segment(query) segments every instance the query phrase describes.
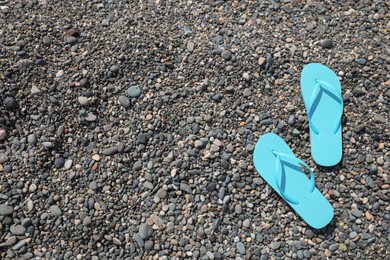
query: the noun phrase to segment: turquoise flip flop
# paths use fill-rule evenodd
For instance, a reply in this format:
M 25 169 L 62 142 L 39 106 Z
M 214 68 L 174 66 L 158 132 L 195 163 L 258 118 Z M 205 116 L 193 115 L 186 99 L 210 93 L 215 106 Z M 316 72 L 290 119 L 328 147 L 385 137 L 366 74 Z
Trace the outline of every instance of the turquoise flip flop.
M 262 136 L 255 146 L 253 158 L 254 164 L 256 169 L 260 175 L 303 219 L 307 224 L 314 228 L 319 229 L 324 227 L 332 220 L 334 213 L 332 206 L 315 186 L 314 178 L 314 174 L 308 165 L 304 162 L 296 157 L 292 151 L 282 138 L 275 134 L 270 133 Z M 306 175 L 299 165 L 302 165 L 310 171 L 310 180 Z
M 318 63 L 312 63 L 305 66 L 302 72 L 300 81 L 302 94 L 307 112 L 310 129 L 311 149 L 312 157 L 317 164 L 324 166 L 332 166 L 338 164 L 342 157 L 342 129 L 341 120 L 343 112 L 343 100 L 340 82 L 336 74 L 330 68 Z

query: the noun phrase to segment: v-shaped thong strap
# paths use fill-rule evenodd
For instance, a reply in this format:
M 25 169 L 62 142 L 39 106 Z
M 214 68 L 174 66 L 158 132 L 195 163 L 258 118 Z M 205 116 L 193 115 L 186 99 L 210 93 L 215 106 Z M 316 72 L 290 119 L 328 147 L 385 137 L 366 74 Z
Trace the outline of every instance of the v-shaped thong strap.
M 294 198 L 290 195 L 286 194 L 282 188 L 281 187 L 281 182 L 283 175 L 283 168 L 282 161 L 289 162 L 295 165 L 299 166 L 299 164 L 301 164 L 305 166 L 310 172 L 310 183 L 309 190 L 311 194 L 313 192 L 315 187 L 314 174 L 309 166 L 303 161 L 293 156 L 283 153 L 279 153 L 275 151 L 271 151 L 276 157 L 277 158 L 276 163 L 276 168 L 275 181 L 276 185 L 280 192 L 280 193 L 285 200 L 293 204 L 298 205 L 299 201 Z
M 309 124 L 314 133 L 318 135 L 319 134 L 319 130 L 318 129 L 315 125 L 312 120 L 312 116 L 314 113 L 314 111 L 311 111 L 315 102 L 320 95 L 318 95 L 322 92 L 326 93 L 331 97 L 341 104 L 341 107 L 343 107 L 343 98 L 340 91 L 335 90 L 332 86 L 328 85 L 325 81 L 316 80 L 316 83 L 311 96 L 308 106 L 308 114 Z M 334 126 L 333 129 L 333 133 L 336 134 L 341 125 L 341 120 L 343 112 L 342 108 L 337 116 L 337 121 Z

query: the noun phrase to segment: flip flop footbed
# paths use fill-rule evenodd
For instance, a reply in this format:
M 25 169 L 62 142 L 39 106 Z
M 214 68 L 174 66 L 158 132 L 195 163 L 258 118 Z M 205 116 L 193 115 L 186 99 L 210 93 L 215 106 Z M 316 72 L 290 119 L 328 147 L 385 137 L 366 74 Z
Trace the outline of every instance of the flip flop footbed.
M 306 176 L 299 164 L 298 160 L 292 151 L 284 141 L 278 136 L 274 134 L 265 134 L 256 144 L 253 158 L 255 167 L 259 174 L 310 226 L 318 229 L 327 225 L 333 217 L 333 209 L 330 204 L 314 185 L 313 181 Z M 312 184 L 313 190 L 310 189 Z

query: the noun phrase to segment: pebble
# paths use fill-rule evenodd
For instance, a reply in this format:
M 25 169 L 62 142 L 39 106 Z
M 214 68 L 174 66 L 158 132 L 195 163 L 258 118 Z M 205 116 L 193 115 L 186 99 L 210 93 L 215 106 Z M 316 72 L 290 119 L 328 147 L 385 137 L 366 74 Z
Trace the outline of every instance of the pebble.
M 65 170 L 66 169 L 70 169 L 72 167 L 73 161 L 69 159 L 69 160 L 66 161 L 64 165 Z
M 86 117 L 85 116 L 85 120 L 89 122 L 93 122 L 97 120 L 97 116 L 91 113 L 88 113 Z
M 358 218 L 360 218 L 361 217 L 363 213 L 359 210 L 355 208 L 351 210 L 350 213 L 354 216 Z
M 63 168 L 65 162 L 64 158 L 60 157 L 56 159 L 55 159 L 54 163 L 54 167 L 58 169 Z
M 195 45 L 193 42 L 188 42 L 187 45 L 187 49 L 189 52 L 193 52 Z
M 39 88 L 34 85 L 31 87 L 31 95 L 39 94 L 41 92 Z
M 153 234 L 153 230 L 152 227 L 144 223 L 141 223 L 139 227 L 138 233 L 139 235 L 142 239 L 146 239 L 150 238 Z
M 0 129 L 0 141 L 4 141 L 6 138 L 6 131 L 4 129 Z
M 52 205 L 51 207 L 50 205 L 50 211 L 53 216 L 61 216 L 62 214 L 62 212 L 60 208 L 56 205 Z
M 223 50 L 221 53 L 221 57 L 226 60 L 229 60 L 230 59 L 232 55 L 230 51 L 228 50 Z
M 281 243 L 279 242 L 271 242 L 270 247 L 274 250 L 276 250 L 280 248 Z
M 4 216 L 8 216 L 13 214 L 14 210 L 12 206 L 6 205 L 1 204 L 0 207 L 0 215 Z
M 266 61 L 266 58 L 262 57 L 259 57 L 258 62 L 259 65 L 261 66 L 265 65 Z
M 18 106 L 18 104 L 16 100 L 12 97 L 6 97 L 3 102 L 4 107 L 9 110 L 12 110 L 17 108 Z
M 88 106 L 90 103 L 88 98 L 83 96 L 79 96 L 78 98 L 78 102 L 83 106 Z
M 245 255 L 246 249 L 245 250 L 245 245 L 241 242 L 237 242 L 236 244 L 237 252 L 242 255 Z
M 35 134 L 33 133 L 31 134 L 29 134 L 27 140 L 28 138 L 28 143 L 32 144 L 36 144 L 37 143 L 37 139 Z
M 111 156 L 116 154 L 117 152 L 118 154 L 118 146 L 114 146 L 107 148 L 102 151 L 102 154 L 107 156 Z
M 325 39 L 321 41 L 320 45 L 324 48 L 332 48 L 333 44 L 333 41 L 330 39 Z
M 141 89 L 137 86 L 133 86 L 129 87 L 127 92 L 130 97 L 137 98 L 141 95 Z
M 63 76 L 64 75 L 64 71 L 63 70 L 59 70 L 56 74 L 56 77 L 59 78 Z
M 14 235 L 24 235 L 26 232 L 26 228 L 24 226 L 20 225 L 12 225 L 10 228 L 10 232 Z
M 125 108 L 129 108 L 131 104 L 129 99 L 127 97 L 123 96 L 119 96 L 118 99 L 120 104 Z

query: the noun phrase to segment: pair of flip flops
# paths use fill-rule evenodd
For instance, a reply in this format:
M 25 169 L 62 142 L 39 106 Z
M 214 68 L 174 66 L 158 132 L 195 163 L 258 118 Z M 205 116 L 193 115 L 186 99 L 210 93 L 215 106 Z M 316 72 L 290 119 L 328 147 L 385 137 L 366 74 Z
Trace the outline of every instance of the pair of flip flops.
M 256 144 L 253 157 L 255 168 L 267 183 L 300 215 L 307 224 L 314 228 L 319 229 L 324 227 L 332 220 L 334 213 L 332 206 L 322 194 L 315 186 L 314 174 L 308 165 L 303 161 L 297 158 L 287 144 L 280 137 L 273 133 L 269 133 L 262 136 Z M 304 67 L 301 76 L 301 90 L 308 116 L 310 130 L 311 150 L 314 161 L 320 165 L 325 166 L 330 166 L 335 165 L 341 160 L 342 152 L 341 119 L 343 111 L 343 102 L 340 82 L 337 76 L 332 70 L 325 66 L 317 63 L 312 63 Z M 310 173 L 309 179 L 299 165 L 303 165 Z

